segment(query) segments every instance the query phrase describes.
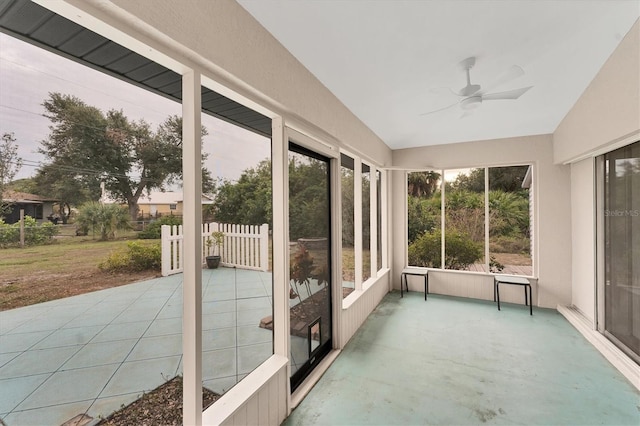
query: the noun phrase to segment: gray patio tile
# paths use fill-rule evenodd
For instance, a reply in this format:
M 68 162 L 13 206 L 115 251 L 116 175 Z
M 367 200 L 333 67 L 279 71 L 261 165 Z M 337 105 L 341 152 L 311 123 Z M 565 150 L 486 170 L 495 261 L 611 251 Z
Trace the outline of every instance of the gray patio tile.
M 203 352 L 219 349 L 236 347 L 236 327 L 231 327 L 229 328 L 224 328 L 209 330 L 204 330 L 202 334 L 202 344 Z
M 273 338 L 273 333 L 271 330 L 265 329 L 256 325 L 254 326 L 241 326 L 237 327 L 238 345 L 241 346 L 253 344 L 260 343 L 272 342 Z
M 130 339 L 137 339 L 141 337 L 152 323 L 149 319 L 145 321 L 140 321 L 121 324 L 111 324 L 107 326 L 91 340 L 91 343 L 103 342 Z
M 177 304 L 166 304 L 158 314 L 156 318 L 158 319 L 175 318 L 181 318 L 183 311 L 182 303 L 181 302 Z
M 156 319 L 151 325 L 145 333 L 144 337 L 160 336 L 164 335 L 177 334 L 182 334 L 182 318 L 168 318 L 166 319 Z
M 51 374 L 41 374 L 30 376 L 0 380 L 0 413 L 7 413 L 11 411 L 48 378 Z
M 268 308 L 256 309 L 252 309 L 240 311 L 237 312 L 237 326 L 248 325 L 253 325 L 258 326 L 262 318 L 272 314 L 272 310 L 270 306 Z
M 7 335 L 23 333 L 30 333 L 42 331 L 48 331 L 50 332 L 59 329 L 73 319 L 75 316 L 71 315 L 67 315 L 67 317 L 62 319 L 58 318 L 50 318 L 46 316 L 42 317 L 38 316 L 30 321 L 26 322 L 12 330 Z M 44 321 L 40 320 L 40 318 L 45 318 L 48 320 Z
M 17 352 L 26 350 L 45 338 L 53 332 L 49 331 L 40 331 L 40 332 L 8 334 L 0 336 L 0 353 Z
M 208 330 L 221 328 L 234 327 L 236 324 L 236 312 L 226 312 L 224 313 L 203 315 L 202 324 L 203 330 Z
M 264 297 L 266 298 L 268 294 L 264 288 L 261 287 L 257 288 L 247 288 L 249 289 L 242 288 L 238 288 L 237 293 L 237 299 L 252 298 Z
M 119 324 L 129 322 L 145 320 L 154 320 L 160 311 L 161 307 L 152 307 L 142 308 L 138 309 L 134 307 L 130 307 L 110 322 L 114 324 Z
M 235 300 L 236 298 L 236 291 L 234 290 L 216 290 L 212 295 L 212 296 L 207 298 L 207 301 L 214 301 Z
M 203 303 L 203 315 L 217 313 L 232 312 L 236 310 L 236 300 L 228 300 L 227 301 L 209 302 Z
M 0 336 L 9 333 L 14 329 L 19 326 L 31 320 L 34 317 L 30 314 L 22 313 L 21 309 L 15 309 L 7 311 L 0 312 Z
M 246 270 L 236 276 L 236 282 L 239 283 L 248 283 L 261 282 L 260 276 L 260 272 L 256 271 Z
M 0 354 L 0 367 L 7 363 L 22 353 L 20 352 L 6 352 L 8 353 L 4 353 Z
M 121 311 L 116 309 L 111 310 L 104 309 L 103 311 L 92 311 L 89 313 L 76 318 L 67 323 L 65 327 L 81 327 L 85 326 L 106 325 L 110 324 L 120 313 Z
M 26 351 L 9 362 L 0 369 L 0 379 L 5 379 L 38 374 L 55 372 L 65 362 L 83 346 L 80 345 L 76 346 L 69 346 L 56 348 Z
M 248 281 L 238 282 L 237 284 L 237 288 L 240 289 L 264 289 L 265 285 L 259 280 L 251 280 L 253 281 Z
M 273 354 L 273 347 L 272 342 L 252 345 L 237 347 L 238 355 L 238 373 L 249 373 Z
M 271 304 L 268 297 L 254 297 L 252 298 L 244 298 L 240 299 L 240 297 L 236 302 L 236 304 L 238 311 L 257 309 L 264 308 L 271 309 Z
M 234 375 L 236 374 L 236 348 L 228 348 L 230 349 L 225 349 L 203 352 L 202 363 L 202 375 L 203 381 Z
M 66 328 L 55 331 L 47 337 L 36 344 L 32 349 L 40 349 L 85 344 L 98 334 L 105 326 L 89 326 L 87 327 L 82 327 Z
M 119 364 L 125 360 L 138 340 L 136 339 L 130 339 L 107 342 L 87 344 L 68 360 L 60 369 L 62 371 L 73 369 L 83 368 L 111 364 Z
M 182 354 L 182 334 L 174 334 L 172 335 L 149 337 L 144 337 L 140 339 L 126 359 L 127 362 L 148 359 L 178 355 Z
M 172 356 L 141 361 L 133 361 L 123 363 L 111 379 L 99 396 L 101 398 L 132 393 L 132 391 L 138 392 L 149 391 L 154 389 L 169 379 L 175 377 L 180 358 L 180 356 Z
M 18 406 L 16 410 L 23 410 L 70 403 L 91 400 L 97 397 L 106 381 L 111 377 L 118 367 L 118 365 L 104 365 L 83 369 L 79 369 L 63 371 L 59 371 L 50 376 L 42 385 L 23 402 Z
M 221 395 L 225 393 L 230 389 L 237 383 L 237 379 L 235 374 L 228 377 L 224 377 L 216 379 L 207 380 L 203 381 L 203 386 L 212 391 Z
M 119 395 L 111 397 L 99 398 L 94 401 L 87 413 L 87 414 L 95 419 L 102 418 L 106 418 L 114 412 L 131 403 L 136 400 L 141 396 L 141 392 L 135 392 L 133 393 Z
M 15 411 L 7 415 L 4 420 L 7 425 L 60 425 L 78 415 L 85 412 L 91 404 L 91 400 L 77 402 L 22 411 Z

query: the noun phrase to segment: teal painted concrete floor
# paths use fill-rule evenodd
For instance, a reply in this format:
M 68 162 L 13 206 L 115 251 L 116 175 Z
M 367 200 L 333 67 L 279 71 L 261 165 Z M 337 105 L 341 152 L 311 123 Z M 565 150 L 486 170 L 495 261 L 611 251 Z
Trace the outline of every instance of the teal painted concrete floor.
M 179 274 L 11 310 L 0 312 L 0 418 L 8 425 L 59 425 L 83 412 L 96 420 L 100 415 L 105 416 L 136 399 L 144 392 L 155 388 L 182 371 L 182 274 Z M 206 387 L 222 394 L 273 353 L 272 331 L 257 327 L 261 319 L 272 314 L 272 273 L 226 268 L 203 270 L 203 382 Z
M 640 425 L 640 393 L 555 310 L 534 308 L 533 317 L 523 305 L 503 304 L 500 312 L 492 302 L 433 295 L 425 302 L 421 293 L 412 292 L 401 299 L 397 291 L 385 297 L 309 394 L 293 412 L 283 425 L 460 425 L 481 424 L 514 425 Z

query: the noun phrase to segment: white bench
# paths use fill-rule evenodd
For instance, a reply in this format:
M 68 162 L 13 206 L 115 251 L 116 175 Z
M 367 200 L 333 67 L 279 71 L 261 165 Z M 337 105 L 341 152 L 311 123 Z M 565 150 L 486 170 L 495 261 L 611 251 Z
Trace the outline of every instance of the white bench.
M 420 276 L 424 277 L 424 281 L 425 301 L 427 300 L 428 288 L 429 288 L 428 279 L 428 269 L 424 268 L 411 267 L 407 267 L 402 270 L 401 275 L 401 297 L 403 297 L 403 280 L 404 278 L 404 283 L 406 287 L 406 291 L 409 292 L 408 285 L 408 275 Z
M 498 301 L 497 302 L 498 310 L 500 310 L 500 305 L 499 284 L 520 285 L 524 287 L 525 299 L 525 305 L 530 307 L 530 315 L 532 315 L 532 296 L 531 285 L 528 279 L 521 277 L 517 276 L 501 275 L 494 275 L 494 302 Z

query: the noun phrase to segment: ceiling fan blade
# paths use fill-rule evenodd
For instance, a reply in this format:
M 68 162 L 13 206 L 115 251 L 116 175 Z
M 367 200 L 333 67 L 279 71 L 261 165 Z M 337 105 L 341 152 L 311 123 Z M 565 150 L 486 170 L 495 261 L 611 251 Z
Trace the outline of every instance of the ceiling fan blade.
M 459 119 L 462 119 L 470 116 L 473 115 L 473 110 L 465 110 L 462 115 L 460 115 Z
M 424 113 L 420 114 L 420 116 L 423 116 L 435 113 L 446 110 L 453 107 L 457 106 L 459 103 L 460 102 L 456 102 L 452 104 L 442 108 L 431 111 Z
M 461 96 L 450 88 L 444 87 L 435 87 L 437 88 L 432 88 L 428 90 L 429 93 L 439 95 L 453 95 L 457 97 Z
M 534 86 L 529 86 L 523 88 L 511 90 L 503 92 L 494 93 L 490 94 L 482 95 L 482 101 L 491 100 L 513 100 L 517 99 Z
M 524 70 L 520 66 L 514 65 L 501 75 L 484 89 L 483 94 L 493 89 L 523 75 L 524 75 Z

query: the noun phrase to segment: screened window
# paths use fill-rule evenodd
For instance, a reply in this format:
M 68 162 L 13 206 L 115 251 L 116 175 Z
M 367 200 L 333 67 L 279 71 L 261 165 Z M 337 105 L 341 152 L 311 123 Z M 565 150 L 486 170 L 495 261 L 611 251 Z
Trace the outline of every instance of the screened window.
M 519 166 L 444 170 L 440 172 L 413 172 L 408 174 L 408 211 L 408 263 L 413 266 L 522 275 L 532 275 L 531 235 L 531 166 Z

